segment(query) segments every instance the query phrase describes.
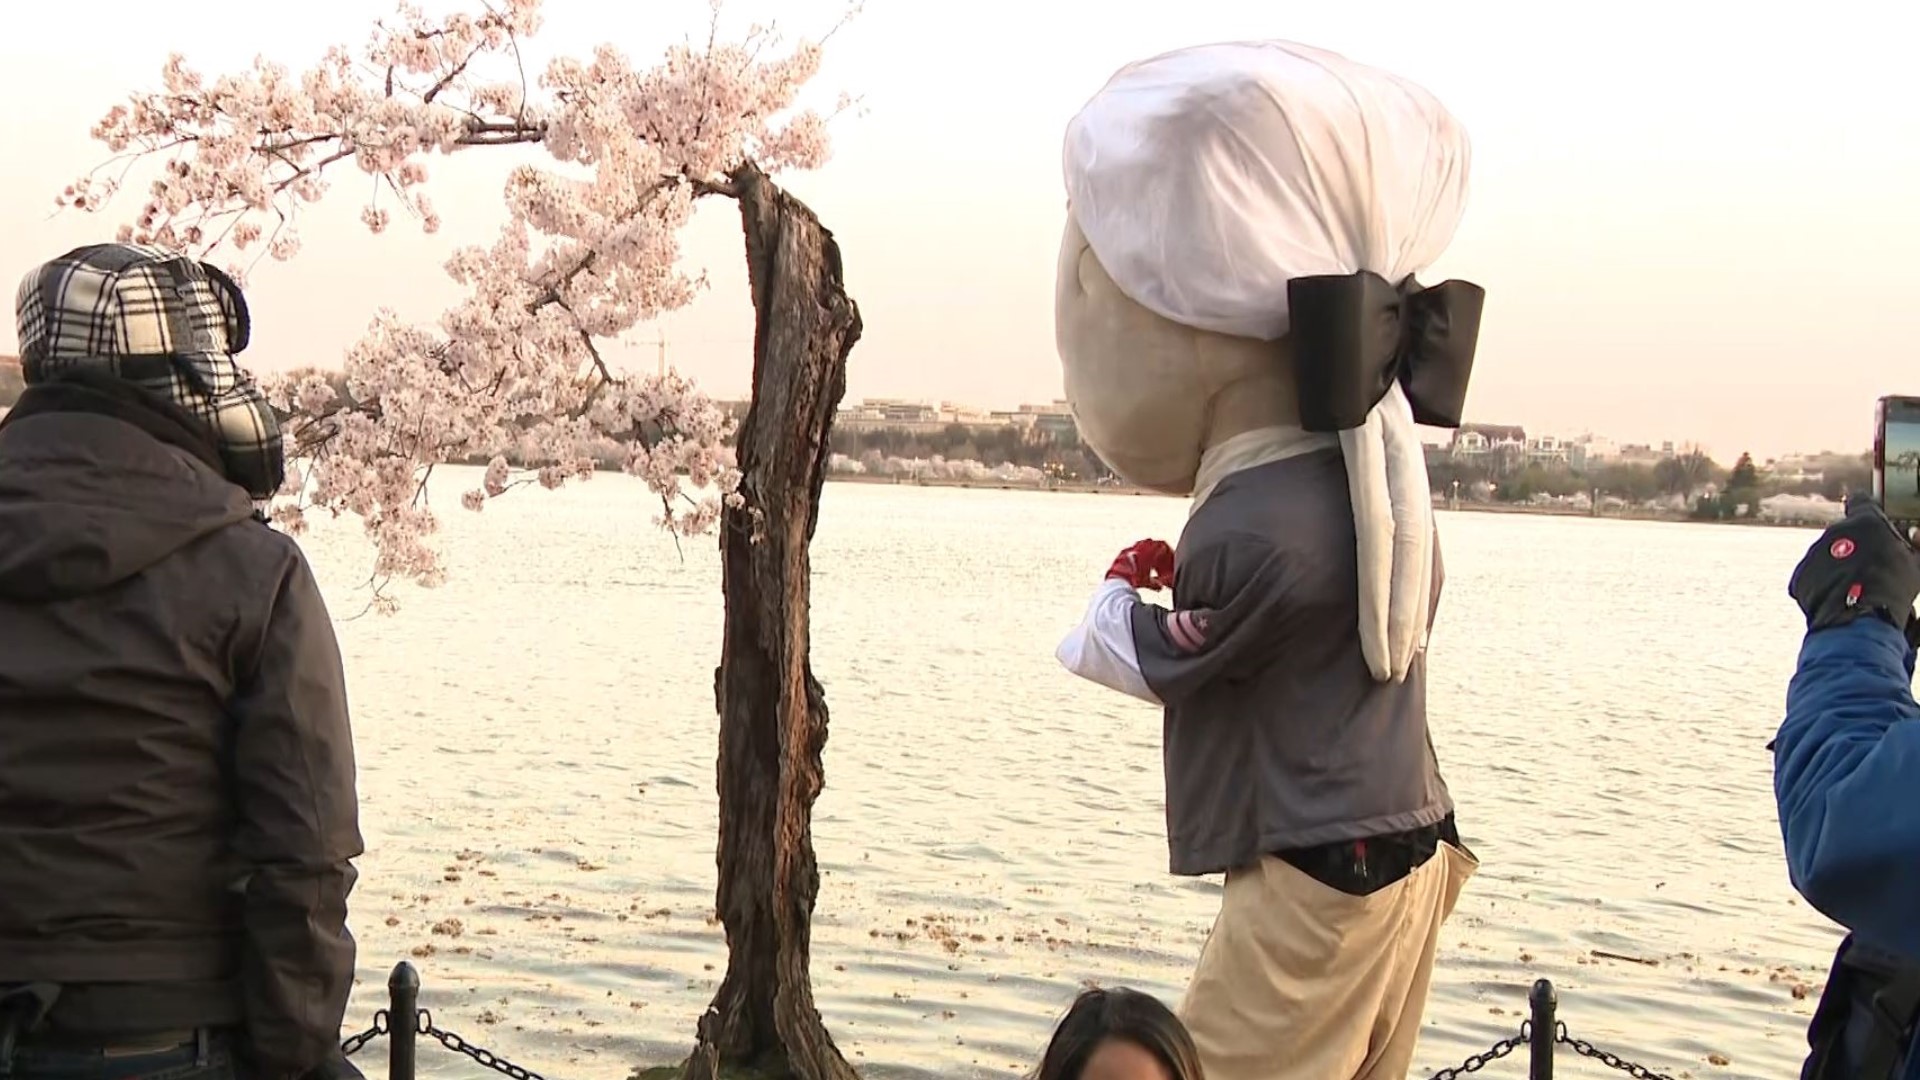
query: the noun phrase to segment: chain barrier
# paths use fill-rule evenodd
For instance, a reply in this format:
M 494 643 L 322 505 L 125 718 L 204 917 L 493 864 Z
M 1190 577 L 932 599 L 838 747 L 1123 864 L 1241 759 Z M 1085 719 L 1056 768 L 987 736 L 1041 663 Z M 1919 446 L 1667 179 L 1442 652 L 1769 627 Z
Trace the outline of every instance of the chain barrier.
M 1577 1053 L 1641 1080 L 1675 1080 L 1671 1076 L 1653 1071 L 1645 1066 L 1623 1059 L 1588 1042 L 1571 1036 L 1564 1021 L 1555 1024 L 1554 1042 L 1569 1047 Z M 1427 1080 L 1454 1080 L 1479 1071 L 1492 1062 L 1508 1056 L 1530 1042 L 1533 1030 L 1532 1021 L 1523 1022 L 1518 1034 L 1498 1041 L 1485 1051 L 1469 1056 L 1460 1065 L 1433 1073 Z
M 1627 1061 L 1609 1052 L 1597 1048 L 1584 1040 L 1571 1037 L 1565 1023 L 1561 1022 L 1556 1026 L 1555 1041 L 1570 1047 L 1578 1054 L 1601 1062 L 1610 1068 L 1627 1073 L 1639 1080 L 1674 1080 L 1669 1076 L 1655 1072 L 1642 1065 Z
M 381 1009 L 375 1013 L 372 1026 L 344 1040 L 341 1045 L 341 1050 L 344 1056 L 351 1056 L 375 1040 L 388 1034 L 390 1030 L 390 1015 L 387 1009 Z
M 409 964 L 400 964 L 389 984 L 395 1003 L 391 1009 L 378 1009 L 369 1028 L 341 1041 L 341 1053 L 350 1057 L 380 1038 L 394 1035 L 394 1016 L 412 1010 L 411 1032 L 405 1032 L 404 1059 L 404 1065 L 395 1065 L 412 1080 L 412 1040 L 415 1033 L 432 1038 L 444 1048 L 514 1080 L 547 1080 L 540 1074 L 516 1064 L 435 1025 L 430 1010 L 416 1006 L 419 981 Z M 1553 1044 L 1566 1045 L 1578 1054 L 1640 1080 L 1675 1080 L 1570 1035 L 1566 1024 L 1553 1018 L 1555 1003 L 1552 985 L 1543 979 L 1535 985 L 1532 999 L 1535 1018 L 1521 1023 L 1518 1033 L 1493 1043 L 1487 1050 L 1468 1056 L 1460 1065 L 1433 1073 L 1427 1080 L 1458 1080 L 1533 1043 L 1536 1032 L 1545 1032 L 1550 1022 L 1553 1038 L 1533 1047 L 1536 1057 L 1544 1053 L 1550 1066 Z
M 434 1024 L 434 1013 L 428 1009 L 415 1010 L 414 1030 L 456 1053 L 461 1053 L 496 1072 L 502 1072 L 516 1080 L 548 1080 L 530 1068 L 522 1068 L 481 1045 L 474 1045 L 457 1034 Z M 348 1058 L 367 1048 L 367 1044 L 392 1033 L 395 1021 L 385 1008 L 372 1016 L 372 1027 L 340 1041 L 340 1052 Z
M 517 1080 L 546 1080 L 541 1075 L 497 1056 L 486 1049 L 470 1043 L 457 1034 L 439 1028 L 433 1024 L 430 1010 L 420 1009 L 418 1015 L 418 1031 L 436 1040 L 448 1050 L 467 1056 L 481 1065 Z
M 1440 1070 L 1432 1075 L 1428 1080 L 1457 1080 L 1458 1077 L 1478 1071 L 1494 1061 L 1506 1057 L 1530 1041 L 1532 1026 L 1530 1021 L 1523 1023 L 1519 1034 L 1494 1043 L 1488 1050 L 1470 1056 L 1459 1066 Z
M 440 1028 L 434 1024 L 430 1010 L 421 1008 L 416 1011 L 415 1031 L 434 1039 L 447 1049 L 465 1056 L 482 1065 L 516 1080 L 547 1080 L 541 1074 L 520 1066 L 468 1041 L 458 1034 Z M 342 1041 L 341 1050 L 344 1056 L 352 1056 L 376 1040 L 391 1033 L 391 1014 L 386 1008 L 375 1012 L 373 1025 Z
M 456 1053 L 461 1053 L 496 1072 L 502 1072 L 516 1080 L 548 1080 L 530 1068 L 522 1068 L 481 1045 L 474 1045 L 457 1034 L 434 1024 L 434 1013 L 428 1009 L 419 1009 L 415 1015 L 414 1030 Z M 382 1036 L 393 1033 L 395 1021 L 385 1008 L 372 1016 L 372 1027 L 340 1042 L 340 1054 L 351 1057 Z

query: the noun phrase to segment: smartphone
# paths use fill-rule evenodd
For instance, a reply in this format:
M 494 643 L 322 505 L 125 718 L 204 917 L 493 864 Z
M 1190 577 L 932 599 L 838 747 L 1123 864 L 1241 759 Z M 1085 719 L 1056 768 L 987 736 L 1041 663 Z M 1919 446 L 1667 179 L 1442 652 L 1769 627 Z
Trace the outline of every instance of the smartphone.
M 1920 527 L 1920 397 L 1888 396 L 1880 399 L 1877 406 L 1874 448 L 1874 493 L 1888 517 L 1907 534 Z

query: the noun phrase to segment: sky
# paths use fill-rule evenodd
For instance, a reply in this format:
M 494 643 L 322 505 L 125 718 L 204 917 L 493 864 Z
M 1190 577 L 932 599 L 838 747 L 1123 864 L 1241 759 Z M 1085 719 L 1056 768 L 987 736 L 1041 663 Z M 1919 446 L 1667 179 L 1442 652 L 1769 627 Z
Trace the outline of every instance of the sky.
M 1468 419 L 1569 436 L 1591 431 L 1624 441 L 1695 440 L 1722 457 L 1867 447 L 1877 396 L 1920 393 L 1920 315 L 1913 261 L 1920 256 L 1920 101 L 1909 70 L 1920 5 L 1620 1 L 1601 4 L 1299 0 L 869 0 L 830 41 L 816 100 L 858 94 L 863 106 L 834 120 L 835 157 L 820 171 L 782 178 L 838 236 L 867 331 L 850 359 L 849 397 L 887 396 L 998 407 L 1058 398 L 1062 379 L 1052 333 L 1053 273 L 1065 208 L 1059 156 L 1065 123 L 1120 65 L 1185 44 L 1280 37 L 1342 52 L 1423 83 L 1468 127 L 1474 146 L 1468 214 L 1444 259 L 1421 278 L 1466 277 L 1489 290 Z M 167 52 L 177 50 L 208 75 L 245 66 L 257 53 L 303 68 L 332 43 L 360 44 L 391 0 L 330 0 L 326 4 L 217 0 L 175 5 L 98 0 L 82 5 L 10 4 L 1 45 L 0 279 L 11 284 L 39 261 L 110 235 L 137 208 L 136 189 L 98 215 L 53 211 L 56 192 L 107 156 L 88 128 L 128 92 L 156 87 Z M 506 160 L 482 150 L 434 160 L 431 192 L 448 225 L 432 237 L 403 222 L 377 238 L 357 224 L 366 178 L 341 174 L 325 208 L 305 221 L 303 254 L 288 264 L 261 263 L 249 284 L 256 334 L 244 360 L 259 369 L 336 364 L 380 305 L 428 321 L 458 295 L 439 267 L 455 245 L 492 239 Z M 687 263 L 710 277 L 703 297 L 613 349 L 629 365 L 651 371 L 662 334 L 670 363 L 718 397 L 745 396 L 750 374 L 751 321 L 736 212 L 715 199 L 687 233 Z M 668 45 L 707 32 L 706 0 L 546 0 L 546 24 L 529 58 L 584 54 L 605 41 L 648 63 Z M 722 31 L 773 20 L 790 37 L 816 37 L 840 23 L 847 0 L 725 0 Z M 15 351 L 11 324 L 0 326 L 0 352 Z

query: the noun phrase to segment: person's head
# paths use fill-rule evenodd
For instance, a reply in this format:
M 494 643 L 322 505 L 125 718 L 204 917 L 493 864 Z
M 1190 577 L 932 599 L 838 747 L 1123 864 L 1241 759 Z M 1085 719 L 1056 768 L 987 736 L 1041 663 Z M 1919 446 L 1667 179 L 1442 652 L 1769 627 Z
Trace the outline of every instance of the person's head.
M 1290 344 L 1227 335 L 1181 324 L 1152 311 L 1126 294 L 1100 263 L 1074 217 L 1064 227 L 1055 299 L 1056 343 L 1063 366 L 1065 392 L 1082 442 L 1129 483 L 1175 496 L 1194 494 L 1205 452 L 1243 433 L 1266 427 L 1299 425 Z
M 1154 996 L 1125 988 L 1092 989 L 1081 994 L 1057 1026 L 1033 1080 L 1205 1080 L 1192 1037 L 1175 1014 Z
M 1302 280 L 1372 271 L 1394 285 L 1427 271 L 1446 252 L 1465 210 L 1471 149 L 1465 128 L 1429 91 L 1388 71 L 1296 42 L 1257 40 L 1204 44 L 1162 53 L 1121 67 L 1070 119 L 1062 143 L 1068 217 L 1056 268 L 1055 329 L 1066 394 L 1084 443 L 1130 483 L 1181 496 L 1208 489 L 1199 476 L 1203 454 L 1244 432 L 1303 425 L 1302 389 L 1343 362 L 1291 338 L 1293 285 Z M 1357 342 L 1378 331 L 1384 317 L 1350 303 L 1340 311 L 1342 328 Z
M 232 358 L 249 344 L 250 316 L 244 296 L 232 278 L 212 265 L 155 247 L 117 243 L 80 247 L 29 272 L 20 285 L 16 306 L 23 378 L 28 387 L 77 379 L 118 380 L 185 413 L 214 440 L 228 480 L 246 489 L 254 500 L 268 500 L 278 491 L 285 473 L 283 443 L 276 416 L 251 378 Z

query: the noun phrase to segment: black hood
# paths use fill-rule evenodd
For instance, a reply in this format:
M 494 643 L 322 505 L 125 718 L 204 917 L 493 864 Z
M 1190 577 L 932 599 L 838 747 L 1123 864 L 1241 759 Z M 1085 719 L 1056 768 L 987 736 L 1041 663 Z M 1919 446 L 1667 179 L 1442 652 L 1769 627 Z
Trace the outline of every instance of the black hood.
M 0 427 L 0 598 L 17 601 L 43 601 L 98 592 L 134 575 L 205 536 L 253 516 L 253 505 L 246 492 L 220 474 L 217 450 L 191 420 L 130 387 L 61 382 L 30 387 Z

